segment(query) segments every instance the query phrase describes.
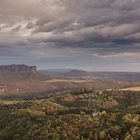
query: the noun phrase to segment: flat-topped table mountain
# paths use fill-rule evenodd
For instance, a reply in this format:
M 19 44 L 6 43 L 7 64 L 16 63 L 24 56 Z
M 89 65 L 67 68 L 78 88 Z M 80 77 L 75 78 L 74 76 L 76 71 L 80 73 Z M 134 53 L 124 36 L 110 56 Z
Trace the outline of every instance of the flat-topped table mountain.
M 22 64 L 20 65 L 1 65 L 0 68 L 0 82 L 9 82 L 27 80 L 25 81 L 32 80 L 44 80 L 48 79 L 48 77 L 43 75 L 44 74 L 40 74 L 37 70 L 37 67 L 35 66 L 30 66 Z
M 1 65 L 0 68 L 0 72 L 10 72 L 23 73 L 37 73 L 37 69 L 36 66 L 29 66 L 22 64 L 20 65 Z

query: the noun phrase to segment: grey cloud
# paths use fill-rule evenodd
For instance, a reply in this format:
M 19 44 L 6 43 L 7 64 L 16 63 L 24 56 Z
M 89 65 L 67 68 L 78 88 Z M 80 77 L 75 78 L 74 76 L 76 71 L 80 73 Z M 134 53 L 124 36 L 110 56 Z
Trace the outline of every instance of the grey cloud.
M 40 26 L 36 28 L 34 32 L 49 32 L 53 31 L 57 29 L 66 28 L 64 27 L 68 26 L 69 22 L 67 21 L 66 21 L 62 20 L 64 21 L 60 20 L 58 21 L 55 23 L 56 22 L 51 22 L 47 24 L 43 25 Z
M 55 19 L 52 18 L 54 17 L 48 17 L 52 20 L 49 20 L 45 17 L 38 20 L 37 25 L 37 26 L 34 32 L 54 32 L 54 34 L 51 39 L 46 37 L 44 40 L 46 42 L 50 42 L 51 41 L 55 43 L 60 46 L 70 46 L 74 45 L 74 47 L 84 46 L 84 43 L 86 48 L 87 46 L 85 45 L 89 44 L 93 47 L 94 47 L 94 43 L 102 41 L 103 45 L 103 47 L 105 42 L 112 42 L 117 44 L 135 43 L 139 43 L 138 39 L 133 38 L 133 34 L 136 34 L 140 32 L 140 9 L 140 5 L 138 0 L 126 0 L 122 1 L 118 0 L 90 0 L 84 1 L 78 0 L 74 1 L 74 0 L 68 1 L 69 0 L 64 0 L 59 2 L 66 8 L 64 9 L 63 13 L 59 12 Z M 72 35 L 68 36 L 66 35 L 65 32 L 68 32 Z M 73 27 L 73 23 L 77 23 L 77 26 Z M 66 21 L 66 18 L 70 20 Z M 57 38 L 56 36 L 56 32 L 58 36 Z
M 112 6 L 123 10 L 133 10 L 139 8 L 140 5 L 139 0 L 126 0 L 122 1 L 120 0 L 116 0 L 118 1 L 114 1 L 114 4 L 113 2 Z
M 42 48 L 40 53 L 41 55 L 43 51 L 47 53 L 48 48 L 51 48 L 52 50 L 59 49 L 60 51 L 69 49 L 70 50 L 80 49 L 88 55 L 90 54 L 109 55 L 118 54 L 126 52 L 131 52 L 133 53 L 140 52 L 140 4 L 139 0 L 23 0 L 11 0 L 13 1 L 5 0 L 0 0 L 0 56 L 13 56 L 18 54 L 22 56 L 32 54 L 32 52 L 38 52 L 42 44 L 44 48 Z
M 35 27 L 35 24 L 31 22 L 29 22 L 26 26 L 27 29 L 30 29 Z
M 12 32 L 16 32 L 19 31 L 20 27 L 21 29 L 21 25 L 17 25 L 16 27 L 12 29 Z
M 0 34 L 0 47 L 3 46 L 10 46 L 8 47 L 13 46 L 20 46 L 21 44 L 21 46 L 26 44 L 28 41 L 25 39 L 21 37 L 20 37 L 17 35 L 13 33 L 8 33 L 10 34 L 6 33 L 2 33 L 4 34 Z

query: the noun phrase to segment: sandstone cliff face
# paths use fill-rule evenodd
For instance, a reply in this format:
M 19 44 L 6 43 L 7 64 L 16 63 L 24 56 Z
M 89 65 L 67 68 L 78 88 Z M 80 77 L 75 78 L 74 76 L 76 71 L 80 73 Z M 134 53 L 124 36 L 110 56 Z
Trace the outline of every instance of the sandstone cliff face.
M 22 65 L 1 65 L 0 68 L 0 72 L 8 72 L 21 73 L 36 73 L 37 71 L 37 70 L 36 66 L 32 66 Z

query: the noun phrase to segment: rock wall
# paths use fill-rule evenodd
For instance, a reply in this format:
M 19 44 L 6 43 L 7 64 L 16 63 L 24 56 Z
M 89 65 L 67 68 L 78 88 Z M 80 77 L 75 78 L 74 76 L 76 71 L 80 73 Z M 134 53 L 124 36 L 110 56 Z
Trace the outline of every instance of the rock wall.
M 1 65 L 0 67 L 0 71 L 5 72 L 9 72 L 22 73 L 36 73 L 37 71 L 37 70 L 36 66 L 32 66 L 22 65 Z

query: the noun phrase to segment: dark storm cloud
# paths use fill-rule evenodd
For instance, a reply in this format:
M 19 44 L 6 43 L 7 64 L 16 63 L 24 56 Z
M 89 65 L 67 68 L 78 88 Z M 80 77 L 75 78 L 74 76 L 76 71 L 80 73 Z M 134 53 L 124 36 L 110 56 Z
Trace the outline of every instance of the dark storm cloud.
M 61 8 L 63 9 L 54 14 L 56 15 L 51 15 L 42 17 L 37 20 L 35 30 L 34 28 L 33 34 L 44 33 L 51 33 L 51 37 L 47 37 L 45 38 L 40 36 L 39 40 L 46 42 L 52 42 L 59 46 L 70 47 L 74 48 L 75 47 L 96 47 L 96 42 L 103 42 L 100 46 L 104 47 L 104 44 L 108 42 L 112 42 L 112 51 L 114 50 L 113 48 L 117 49 L 116 46 L 126 47 L 127 45 L 122 44 L 131 44 L 132 50 L 135 43 L 139 43 L 140 37 L 140 4 L 139 0 L 123 0 L 125 1 L 117 0 L 86 0 L 88 1 L 74 0 L 69 1 L 67 0 L 60 0 L 57 8 Z M 118 47 L 118 52 L 120 52 L 122 48 Z M 139 51 L 140 47 L 136 47 Z M 127 51 L 127 48 L 124 50 Z
M 97 56 L 109 56 L 113 57 L 113 55 L 119 57 L 120 54 L 124 55 L 124 57 L 134 55 L 132 56 L 137 56 L 140 51 L 140 0 L 23 0 L 11 0 L 13 1 L 5 0 L 0 0 L 0 56 L 13 56 L 17 57 L 21 56 L 25 57 L 26 54 L 34 58 L 38 56 L 47 57 L 51 55 L 55 57 L 57 52 L 59 57 L 62 55 L 68 56 L 79 55 L 78 51 L 87 54 L 90 58 L 90 55 Z M 62 52 L 66 49 L 65 53 Z M 69 52 L 66 52 L 68 48 Z

